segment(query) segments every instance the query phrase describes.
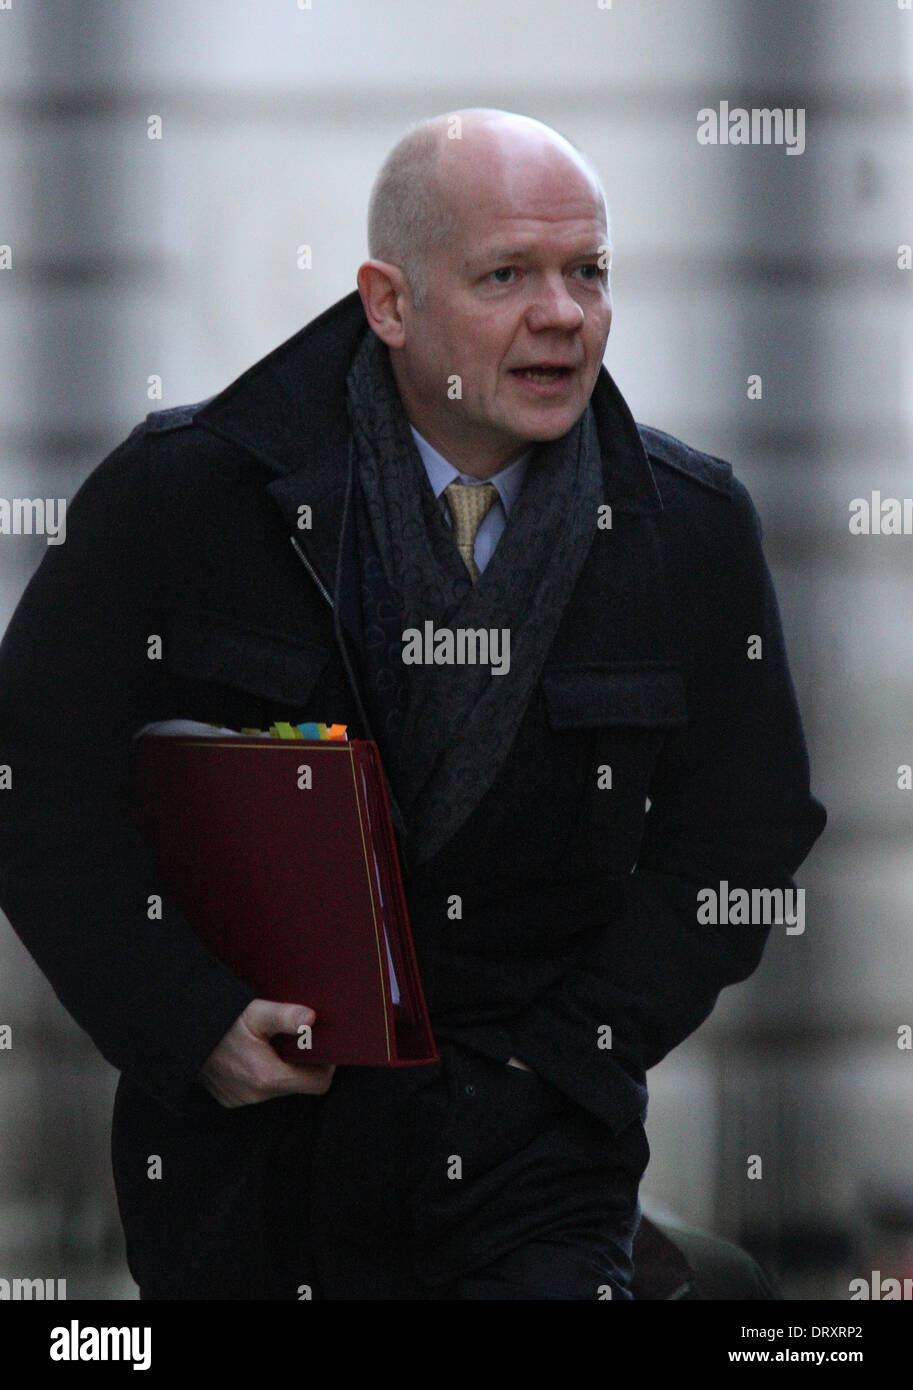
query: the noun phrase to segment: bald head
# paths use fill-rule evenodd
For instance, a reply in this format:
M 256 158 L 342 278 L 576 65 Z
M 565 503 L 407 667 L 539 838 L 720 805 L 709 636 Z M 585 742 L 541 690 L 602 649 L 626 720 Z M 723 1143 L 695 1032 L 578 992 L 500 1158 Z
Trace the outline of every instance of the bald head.
M 457 233 L 462 210 L 507 182 L 520 183 L 550 165 L 559 172 L 563 163 L 570 177 L 583 177 L 606 205 L 601 183 L 591 164 L 569 141 L 546 125 L 528 117 L 489 108 L 470 108 L 431 118 L 411 128 L 390 153 L 379 172 L 371 194 L 368 219 L 369 256 L 403 267 L 417 305 L 423 303 L 428 259 Z
M 472 109 L 433 119 L 411 130 L 393 151 L 380 172 L 370 205 L 370 258 L 359 267 L 357 281 L 368 324 L 388 349 L 390 364 L 407 417 L 417 432 L 453 465 L 477 477 L 487 477 L 518 457 L 530 443 L 556 439 L 567 432 L 585 411 L 600 368 L 612 314 L 605 201 L 598 178 L 587 161 L 567 140 L 536 120 L 495 110 Z

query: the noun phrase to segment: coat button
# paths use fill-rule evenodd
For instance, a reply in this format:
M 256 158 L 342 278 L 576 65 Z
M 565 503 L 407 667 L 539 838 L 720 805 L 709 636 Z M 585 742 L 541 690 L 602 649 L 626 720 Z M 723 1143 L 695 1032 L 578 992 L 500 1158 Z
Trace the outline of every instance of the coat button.
M 465 1094 L 468 1096 L 474 1096 L 476 1093 L 476 1089 L 475 1084 L 469 1083 L 465 1085 Z

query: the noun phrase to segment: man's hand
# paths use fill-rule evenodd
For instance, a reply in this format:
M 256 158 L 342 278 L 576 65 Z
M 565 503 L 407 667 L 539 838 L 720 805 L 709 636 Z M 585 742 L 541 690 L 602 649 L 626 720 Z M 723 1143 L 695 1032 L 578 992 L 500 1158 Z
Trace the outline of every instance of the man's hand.
M 316 1017 L 314 1010 L 304 1006 L 255 999 L 247 1006 L 210 1055 L 199 1072 L 198 1079 L 221 1105 L 230 1108 L 251 1104 L 294 1093 L 322 1095 L 329 1089 L 335 1069 L 333 1065 L 296 1066 L 284 1062 L 270 1046 L 269 1038 L 278 1033 L 296 1035 L 300 1026 L 313 1024 Z

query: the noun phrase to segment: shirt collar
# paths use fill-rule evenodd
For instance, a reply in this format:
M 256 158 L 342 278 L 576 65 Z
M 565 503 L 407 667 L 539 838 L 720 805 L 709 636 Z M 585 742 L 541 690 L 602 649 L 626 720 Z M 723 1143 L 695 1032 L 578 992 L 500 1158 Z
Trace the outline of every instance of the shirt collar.
M 447 486 L 457 478 L 469 485 L 476 485 L 483 481 L 489 481 L 495 486 L 506 515 L 510 513 L 511 508 L 521 490 L 532 449 L 527 450 L 515 461 L 486 480 L 481 480 L 460 472 L 454 467 L 410 425 L 411 431 L 423 463 L 435 497 L 439 498 Z

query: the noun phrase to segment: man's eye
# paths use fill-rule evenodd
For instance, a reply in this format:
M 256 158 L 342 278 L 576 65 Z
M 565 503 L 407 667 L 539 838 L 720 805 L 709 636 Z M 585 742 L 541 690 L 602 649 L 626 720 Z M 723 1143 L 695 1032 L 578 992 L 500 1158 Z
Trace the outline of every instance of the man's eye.
M 511 279 L 516 273 L 513 267 L 502 267 L 491 272 L 490 278 L 499 284 L 507 284 L 511 283 Z
M 581 266 L 577 267 L 577 271 L 584 280 L 594 281 L 602 277 L 603 272 L 598 263 L 588 263 Z

